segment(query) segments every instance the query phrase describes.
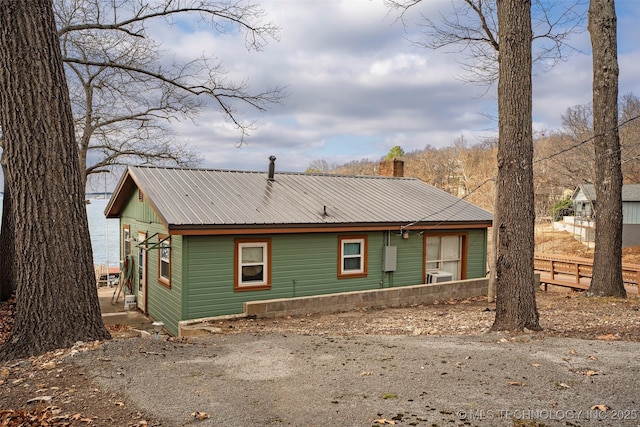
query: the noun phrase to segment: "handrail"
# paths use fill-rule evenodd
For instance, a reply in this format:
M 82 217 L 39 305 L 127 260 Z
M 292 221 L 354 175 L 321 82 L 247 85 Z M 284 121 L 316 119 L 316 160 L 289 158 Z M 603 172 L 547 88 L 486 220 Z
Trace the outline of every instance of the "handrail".
M 593 259 L 566 256 L 553 254 L 534 253 L 534 268 L 536 272 L 548 273 L 550 277 L 541 276 L 540 283 L 545 284 L 550 284 L 580 289 L 588 289 L 593 270 Z M 622 275 L 624 283 L 638 286 L 638 291 L 640 294 L 640 265 L 624 263 L 622 265 Z M 589 279 L 589 283 L 585 283 L 582 279 Z

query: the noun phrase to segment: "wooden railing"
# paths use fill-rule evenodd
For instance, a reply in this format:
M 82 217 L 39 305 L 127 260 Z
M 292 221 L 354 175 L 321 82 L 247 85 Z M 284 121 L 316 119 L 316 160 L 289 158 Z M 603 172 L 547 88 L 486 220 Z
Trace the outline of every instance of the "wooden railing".
M 569 287 L 575 289 L 588 289 L 591 281 L 593 270 L 593 260 L 586 258 L 568 257 L 552 254 L 535 253 L 534 258 L 534 267 L 536 272 L 540 273 L 540 283 L 545 285 L 545 290 L 548 284 L 559 286 Z M 630 264 L 622 264 L 622 272 L 623 282 L 627 285 L 636 285 L 640 294 L 640 265 Z

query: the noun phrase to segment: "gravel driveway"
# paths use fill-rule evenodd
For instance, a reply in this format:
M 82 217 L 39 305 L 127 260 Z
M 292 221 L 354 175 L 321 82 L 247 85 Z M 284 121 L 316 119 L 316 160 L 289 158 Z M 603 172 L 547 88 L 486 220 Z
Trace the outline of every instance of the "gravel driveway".
M 515 337 L 493 333 L 476 336 L 357 336 L 345 337 L 273 333 L 261 334 L 243 333 L 217 336 L 185 343 L 144 339 L 113 340 L 94 350 L 67 359 L 81 366 L 93 380 L 106 389 L 125 393 L 132 403 L 161 420 L 168 426 L 371 426 L 395 424 L 407 426 L 514 425 L 514 418 L 526 421 L 515 425 L 640 426 L 640 343 L 556 338 L 527 334 Z

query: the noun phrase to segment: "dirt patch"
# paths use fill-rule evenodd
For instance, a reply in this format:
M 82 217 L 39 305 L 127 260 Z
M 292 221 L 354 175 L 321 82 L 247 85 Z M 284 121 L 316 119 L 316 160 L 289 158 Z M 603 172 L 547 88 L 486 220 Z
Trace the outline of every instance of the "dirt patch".
M 212 415 L 210 402 L 188 413 L 181 412 L 181 420 L 172 419 L 160 408 L 154 410 L 143 397 L 155 388 L 168 386 L 165 379 L 160 385 L 157 374 L 142 368 L 138 373 L 132 366 L 147 363 L 168 363 L 168 370 L 181 370 L 190 381 L 206 374 L 198 365 L 212 357 L 218 357 L 221 343 L 238 340 L 253 348 L 233 369 L 236 375 L 244 375 L 264 385 L 278 378 L 263 378 L 258 375 L 286 375 L 286 368 L 266 365 L 262 356 L 267 349 L 249 343 L 277 334 L 280 352 L 272 357 L 283 363 L 292 355 L 285 342 L 290 339 L 349 340 L 359 337 L 398 337 L 434 339 L 464 337 L 472 341 L 479 337 L 491 337 L 491 341 L 533 339 L 541 342 L 555 337 L 574 338 L 609 344 L 640 341 L 640 302 L 635 295 L 626 300 L 610 299 L 587 299 L 574 292 L 562 291 L 536 294 L 543 333 L 516 335 L 487 333 L 494 317 L 494 306 L 481 298 L 383 310 L 357 310 L 336 314 L 293 317 L 272 320 L 248 319 L 218 322 L 219 333 L 207 339 L 173 339 L 161 342 L 122 337 L 131 336 L 126 327 L 113 332 L 119 337 L 108 343 L 81 344 L 75 348 L 15 362 L 0 368 L 0 425 L 28 425 L 25 420 L 34 416 L 42 417 L 51 425 L 143 426 L 148 425 L 186 425 L 197 421 L 202 425 L 269 425 L 213 421 L 206 417 Z M 197 386 L 189 383 L 171 390 L 178 396 Z M 348 356 L 348 360 L 340 363 L 361 363 L 361 352 Z M 184 365 L 188 353 L 196 361 Z M 380 416 L 390 419 L 397 414 L 386 412 Z M 138 389 L 139 397 L 133 392 L 135 383 L 144 390 Z M 379 352 L 373 344 L 365 351 Z M 337 347 L 331 351 L 334 356 L 343 350 Z M 290 421 L 289 425 L 313 425 Z M 80 366 L 73 361 L 80 358 L 84 361 Z M 504 368 L 506 375 L 513 368 Z M 398 360 L 391 365 L 401 366 Z M 273 424 L 280 424 L 275 416 Z M 231 384 L 242 389 L 242 384 Z M 389 367 L 388 376 L 394 375 Z M 372 413 L 372 422 L 377 415 Z M 314 362 L 321 365 L 321 359 Z
M 276 319 L 242 319 L 221 321 L 216 324 L 222 334 L 237 333 L 260 333 L 269 332 L 342 336 L 375 334 L 380 335 L 476 335 L 488 332 L 495 318 L 495 304 L 487 302 L 486 297 L 461 300 L 438 301 L 432 304 L 400 308 L 376 309 L 364 309 L 327 315 L 292 316 Z M 582 293 L 565 290 L 538 292 L 536 299 L 540 316 L 540 322 L 545 335 L 586 339 L 605 339 L 640 341 L 640 301 L 636 295 L 631 295 L 627 300 L 606 298 L 585 298 Z
M 219 332 L 206 339 L 139 339 L 128 326 L 114 325 L 109 327 L 115 340 L 105 343 L 79 343 L 75 348 L 48 353 L 39 357 L 15 361 L 0 367 L 0 426 L 61 426 L 296 425 L 383 425 L 391 420 L 398 425 L 515 425 L 515 414 L 497 419 L 494 411 L 532 408 L 582 411 L 595 417 L 598 405 L 609 410 L 594 424 L 587 418 L 572 421 L 571 425 L 638 425 L 640 413 L 627 412 L 628 419 L 612 420 L 613 411 L 637 411 L 640 392 L 634 378 L 639 377 L 640 301 L 635 294 L 626 299 L 584 298 L 581 293 L 563 289 L 536 294 L 542 332 L 512 335 L 488 333 L 496 310 L 484 297 L 391 309 L 357 310 L 341 313 L 272 319 L 243 319 L 216 323 Z M 0 342 L 4 341 L 11 328 L 14 305 L 0 304 Z M 545 250 L 565 253 L 574 240 L 565 236 L 545 236 Z M 528 425 L 570 425 L 545 419 Z

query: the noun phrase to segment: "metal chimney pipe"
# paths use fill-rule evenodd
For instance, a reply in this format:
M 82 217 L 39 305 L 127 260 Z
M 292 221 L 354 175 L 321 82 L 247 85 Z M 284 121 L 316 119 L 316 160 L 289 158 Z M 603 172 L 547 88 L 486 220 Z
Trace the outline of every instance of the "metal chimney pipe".
M 270 181 L 274 181 L 275 163 L 276 157 L 272 155 L 269 158 L 270 161 L 268 175 L 268 180 Z

